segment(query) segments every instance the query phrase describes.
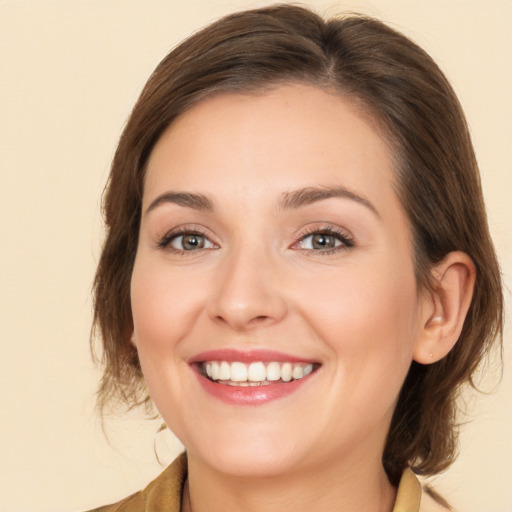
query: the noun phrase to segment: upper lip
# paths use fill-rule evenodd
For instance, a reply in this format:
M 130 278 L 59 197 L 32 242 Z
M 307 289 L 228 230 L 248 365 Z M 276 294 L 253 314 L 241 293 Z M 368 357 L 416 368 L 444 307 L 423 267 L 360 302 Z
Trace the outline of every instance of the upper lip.
M 201 363 L 207 361 L 216 361 L 239 362 L 247 363 L 258 362 L 271 362 L 275 361 L 280 362 L 305 363 L 314 363 L 318 361 L 310 358 L 301 357 L 281 352 L 270 350 L 254 349 L 250 350 L 228 349 L 218 349 L 216 350 L 210 350 L 199 353 L 195 355 L 188 360 L 188 364 Z

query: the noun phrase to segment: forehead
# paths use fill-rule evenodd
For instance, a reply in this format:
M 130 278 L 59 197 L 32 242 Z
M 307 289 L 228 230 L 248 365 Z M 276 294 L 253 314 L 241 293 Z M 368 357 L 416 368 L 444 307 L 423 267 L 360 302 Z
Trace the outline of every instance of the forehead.
M 282 86 L 256 94 L 219 94 L 201 101 L 179 117 L 164 133 L 155 146 L 148 162 L 144 199 L 145 203 L 163 188 L 188 189 L 207 194 L 223 193 L 228 190 L 249 196 L 268 190 L 280 190 L 307 186 L 340 185 L 372 195 L 381 195 L 384 189 L 393 195 L 392 183 L 394 178 L 392 154 L 386 141 L 371 118 L 362 115 L 360 110 L 351 99 L 308 85 L 295 84 Z

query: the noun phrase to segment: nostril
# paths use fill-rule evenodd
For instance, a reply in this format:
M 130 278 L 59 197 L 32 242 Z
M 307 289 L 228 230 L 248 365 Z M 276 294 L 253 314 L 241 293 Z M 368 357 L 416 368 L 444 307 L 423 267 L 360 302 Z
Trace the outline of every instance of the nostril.
M 249 320 L 243 322 L 246 326 L 263 324 L 268 321 L 272 319 L 271 318 L 270 316 L 263 315 L 259 315 L 249 319 Z M 221 315 L 217 315 L 216 320 L 223 323 L 233 323 L 228 320 L 228 319 Z
M 264 323 L 270 319 L 271 317 L 263 315 L 262 315 L 254 317 L 250 321 L 250 323 L 255 324 L 259 324 Z

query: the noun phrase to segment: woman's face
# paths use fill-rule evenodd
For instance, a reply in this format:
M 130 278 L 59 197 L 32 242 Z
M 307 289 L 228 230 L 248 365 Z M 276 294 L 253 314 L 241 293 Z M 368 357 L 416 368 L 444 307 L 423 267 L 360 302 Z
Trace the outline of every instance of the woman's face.
M 389 149 L 370 121 L 360 116 L 348 100 L 305 85 L 287 85 L 256 95 L 221 95 L 204 100 L 185 113 L 163 134 L 150 156 L 145 183 L 139 243 L 131 283 L 134 337 L 149 392 L 167 424 L 186 446 L 189 456 L 225 473 L 251 476 L 279 474 L 344 462 L 380 461 L 392 414 L 420 332 L 422 306 L 415 279 L 408 222 L 395 193 L 392 158 Z

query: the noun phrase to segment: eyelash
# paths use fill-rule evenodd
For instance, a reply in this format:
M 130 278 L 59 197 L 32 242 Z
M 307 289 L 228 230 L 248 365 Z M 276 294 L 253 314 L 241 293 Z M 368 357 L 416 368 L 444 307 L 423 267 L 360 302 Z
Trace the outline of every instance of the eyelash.
M 305 252 L 321 255 L 328 255 L 349 249 L 355 245 L 353 237 L 349 234 L 341 229 L 328 226 L 324 226 L 320 228 L 312 228 L 307 230 L 300 235 L 298 240 L 291 246 L 293 247 L 299 244 L 299 248 L 294 250 L 301 250 Z M 176 254 L 183 255 L 189 252 L 195 252 L 177 249 L 169 245 L 173 240 L 181 236 L 188 235 L 196 235 L 209 240 L 204 231 L 192 228 L 182 227 L 168 233 L 159 240 L 157 244 L 158 249 L 167 250 Z M 332 236 L 342 244 L 326 250 L 305 249 L 301 249 L 300 246 L 307 238 L 314 235 L 321 235 Z
M 170 245 L 173 240 L 181 236 L 188 235 L 196 235 L 202 237 L 209 240 L 207 236 L 203 231 L 192 228 L 182 227 L 166 234 L 158 241 L 157 246 L 158 249 L 167 250 L 175 254 L 184 255 L 189 252 L 195 252 L 177 249 L 171 246 Z
M 353 237 L 347 232 L 331 226 L 324 226 L 319 228 L 317 227 L 308 229 L 300 235 L 298 242 L 295 242 L 294 245 L 301 244 L 309 237 L 315 235 L 322 235 L 331 236 L 342 243 L 341 245 L 328 249 L 323 250 L 307 249 L 299 249 L 315 255 L 326 256 L 352 248 L 355 245 Z

